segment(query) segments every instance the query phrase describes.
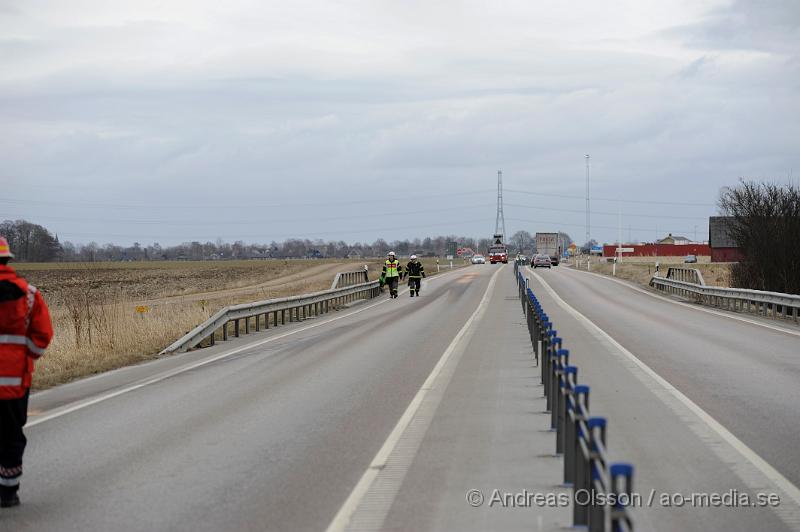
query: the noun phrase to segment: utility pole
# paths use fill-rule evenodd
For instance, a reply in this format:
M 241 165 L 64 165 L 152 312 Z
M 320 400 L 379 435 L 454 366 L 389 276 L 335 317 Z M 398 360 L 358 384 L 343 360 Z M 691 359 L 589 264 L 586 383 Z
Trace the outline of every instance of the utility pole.
M 498 187 L 497 206 L 497 210 L 495 234 L 503 234 L 503 239 L 505 242 L 506 235 L 503 208 L 503 198 L 502 175 L 502 171 L 498 171 Z
M 586 230 L 585 241 L 588 243 L 590 239 L 590 154 L 585 154 L 586 166 Z

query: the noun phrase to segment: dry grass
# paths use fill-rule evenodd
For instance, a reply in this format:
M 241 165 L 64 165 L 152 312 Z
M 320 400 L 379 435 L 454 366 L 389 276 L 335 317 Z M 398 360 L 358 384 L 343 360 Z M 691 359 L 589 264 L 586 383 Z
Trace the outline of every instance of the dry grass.
M 50 308 L 55 334 L 52 344 L 38 364 L 33 383 L 34 389 L 43 389 L 89 375 L 154 358 L 158 352 L 223 307 L 233 304 L 327 290 L 337 272 L 359 269 L 368 263 L 372 280 L 378 277 L 384 260 L 367 259 L 363 260 L 321 260 L 130 263 L 56 264 L 14 264 L 17 271 L 41 290 Z M 435 260 L 424 259 L 424 264 L 429 275 L 436 273 Z M 137 313 L 136 308 L 145 303 L 147 312 Z
M 625 258 L 617 264 L 616 277 L 634 282 L 644 286 L 649 286 L 649 282 L 655 271 L 655 262 L 659 263 L 660 274 L 666 277 L 669 266 L 689 267 L 699 269 L 707 285 L 712 286 L 730 286 L 730 265 L 726 263 L 710 263 L 708 257 L 701 257 L 697 259 L 705 259 L 695 264 L 683 264 L 683 257 L 637 257 L 635 258 Z M 600 262 L 594 259 L 590 267 L 592 272 L 612 276 L 613 267 L 612 263 Z M 584 259 L 580 264 L 580 269 L 585 270 L 586 266 Z

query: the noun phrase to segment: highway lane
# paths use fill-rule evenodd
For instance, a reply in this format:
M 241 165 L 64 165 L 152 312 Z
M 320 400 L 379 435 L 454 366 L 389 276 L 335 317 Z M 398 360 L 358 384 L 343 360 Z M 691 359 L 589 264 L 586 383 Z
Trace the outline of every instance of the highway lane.
M 481 299 L 496 268 L 475 267 L 426 281 L 421 298 L 410 299 L 407 294 L 346 317 L 268 343 L 30 427 L 20 508 L 0 513 L 0 530 L 324 530 L 430 372 Z M 113 390 L 102 381 L 110 378 L 117 386 L 127 373 L 119 372 L 86 381 L 91 390 Z M 313 324 L 314 320 L 228 343 L 233 346 Z M 31 401 L 50 408 L 59 403 L 57 389 Z M 64 390 L 69 400 L 81 397 L 78 384 Z M 209 356 L 231 348 L 222 343 L 208 351 Z
M 632 460 L 637 466 L 636 481 L 640 489 L 723 492 L 733 488 L 752 491 L 754 485 L 768 492 L 774 487 L 734 447 L 619 352 L 617 348 L 558 303 L 540 281 L 544 281 L 565 303 L 588 319 L 701 408 L 796 486 L 800 480 L 800 452 L 797 443 L 800 432 L 800 357 L 800 337 L 674 304 L 662 298 L 644 294 L 606 278 L 561 268 L 526 273 L 573 357 L 582 381 L 593 384 L 592 410 L 609 416 L 609 435 L 614 458 Z M 717 529 L 800 529 L 796 504 L 784 497 L 781 522 L 768 512 L 757 510 L 712 511 L 637 509 L 640 521 L 655 529 L 698 529 L 698 524 Z

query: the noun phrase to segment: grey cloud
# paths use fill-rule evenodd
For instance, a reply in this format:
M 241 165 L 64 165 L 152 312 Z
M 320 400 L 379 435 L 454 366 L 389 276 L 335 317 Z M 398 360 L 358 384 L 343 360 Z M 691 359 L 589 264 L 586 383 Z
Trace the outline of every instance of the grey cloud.
M 772 52 L 794 55 L 798 53 L 797 43 L 800 42 L 800 3 L 795 0 L 735 0 L 730 5 L 714 9 L 700 22 L 673 28 L 665 31 L 665 35 L 681 39 L 686 45 L 697 48 L 716 50 L 748 50 Z
M 405 52 L 411 60 L 394 70 L 388 56 L 377 54 L 362 68 L 350 57 L 341 68 L 321 68 L 308 51 L 275 64 L 258 61 L 270 46 L 242 50 L 249 60 L 229 66 L 238 51 L 205 55 L 210 44 L 204 41 L 195 63 L 151 64 L 128 51 L 111 59 L 72 47 L 106 42 L 117 31 L 134 43 L 169 33 L 169 23 L 145 23 L 89 29 L 79 43 L 70 27 L 4 44 L 15 63 L 13 81 L 0 82 L 0 181 L 12 184 L 9 197 L 34 196 L 65 205 L 0 205 L 9 216 L 31 218 L 64 233 L 133 234 L 142 228 L 115 222 L 114 208 L 89 207 L 83 217 L 98 219 L 96 226 L 66 221 L 81 202 L 139 205 L 130 218 L 181 220 L 181 228 L 165 226 L 159 240 L 168 244 L 192 235 L 197 238 L 262 233 L 266 239 L 325 231 L 345 239 L 403 238 L 439 232 L 489 233 L 493 228 L 494 173 L 502 168 L 508 188 L 582 196 L 584 152 L 593 154 L 593 195 L 610 198 L 691 199 L 713 204 L 720 186 L 734 182 L 739 175 L 781 175 L 797 162 L 800 110 L 797 106 L 800 67 L 788 60 L 757 57 L 749 62 L 726 64 L 725 53 L 733 43 L 779 50 L 767 33 L 786 35 L 794 30 L 769 7 L 766 14 L 741 2 L 728 9 L 713 12 L 697 24 L 670 30 L 670 55 L 651 49 L 648 39 L 611 43 L 551 44 L 543 49 L 443 49 L 422 45 Z M 508 218 L 548 220 L 561 225 L 576 237 L 583 234 L 582 200 L 516 196 L 512 202 L 531 206 L 506 208 Z M 389 205 L 396 211 L 405 197 L 431 195 L 414 201 L 414 207 L 431 213 L 414 215 L 414 228 L 365 233 L 370 228 L 392 226 L 379 213 Z M 673 219 L 630 222 L 639 238 L 656 238 L 655 229 L 680 233 L 694 228 Z M 712 214 L 715 209 L 623 207 L 630 213 L 696 217 Z M 327 225 L 313 220 L 345 216 L 355 210 L 341 201 L 363 200 L 376 217 Z M 596 216 L 599 240 L 616 238 L 616 215 Z M 728 20 L 759 29 L 744 42 L 721 31 Z M 438 210 L 463 201 L 447 193 L 481 190 L 487 194 L 470 196 L 463 212 Z M 262 224 L 215 228 L 214 219 L 230 222 L 244 219 L 269 220 Z M 509 230 L 537 230 L 524 222 L 506 222 Z M 702 51 L 675 46 L 675 38 L 702 47 Z M 285 203 L 317 203 L 312 210 L 298 210 Z M 616 211 L 617 204 L 598 202 L 598 210 Z M 535 205 L 566 209 L 537 213 Z M 26 63 L 43 62 L 28 73 Z M 193 205 L 221 205 L 215 210 Z

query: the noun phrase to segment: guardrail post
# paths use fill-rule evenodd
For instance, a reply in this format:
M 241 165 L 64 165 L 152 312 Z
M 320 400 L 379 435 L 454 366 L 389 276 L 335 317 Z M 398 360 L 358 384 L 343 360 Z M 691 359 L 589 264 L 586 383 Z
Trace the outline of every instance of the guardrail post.
M 544 393 L 547 394 L 548 384 L 549 386 L 548 380 L 550 343 L 551 336 L 550 334 L 553 324 L 548 319 L 546 314 L 543 314 L 543 326 L 540 335 L 540 359 L 542 362 L 541 366 L 542 366 L 541 380 L 544 387 Z
M 610 520 L 612 531 L 620 530 L 620 521 L 626 521 L 628 529 L 632 528 L 626 509 L 631 503 L 633 469 L 633 465 L 628 463 L 614 463 L 609 466 L 609 470 L 611 487 L 611 491 L 615 496 L 615 503 L 611 510 Z
M 223 341 L 227 341 L 228 339 L 228 328 L 229 322 L 225 322 L 222 329 L 223 331 Z
M 234 322 L 234 329 L 235 337 L 239 337 L 240 335 L 240 321 L 239 319 L 235 319 Z
M 580 440 L 583 436 L 580 431 L 580 422 L 586 422 L 584 411 L 588 412 L 589 404 L 589 396 L 590 388 L 586 385 L 576 385 L 572 395 L 571 412 L 572 416 L 567 421 L 567 430 L 565 436 L 566 445 L 565 460 L 564 464 L 565 468 L 564 475 L 566 484 L 571 484 L 575 490 L 580 489 Z
M 542 376 L 544 388 L 544 392 L 547 398 L 546 405 L 547 411 L 550 411 L 552 407 L 551 396 L 551 379 L 554 351 L 554 347 L 557 331 L 553 330 L 548 330 L 546 334 L 546 348 L 543 355 L 543 371 Z
M 568 349 L 557 349 L 554 354 L 553 361 L 553 365 L 551 387 L 552 402 L 551 403 L 551 429 L 558 431 L 558 426 L 561 408 L 562 394 L 560 390 L 563 373 L 563 369 L 568 365 L 569 353 Z M 557 344 L 561 344 L 560 338 Z
M 557 426 L 556 451 L 557 454 L 565 454 L 566 442 L 567 411 L 571 406 L 573 398 L 573 383 L 577 381 L 577 367 L 566 365 L 566 361 L 568 356 L 568 350 L 561 350 L 566 352 L 563 356 L 565 365 L 562 367 L 560 380 L 560 385 Z
M 249 334 L 250 330 L 250 317 L 248 316 L 244 318 L 245 326 L 245 334 Z
M 592 501 L 594 498 L 594 480 L 598 479 L 598 470 L 605 467 L 599 459 L 597 443 L 598 439 L 602 444 L 605 449 L 607 423 L 606 419 L 601 417 L 593 417 L 588 420 L 587 424 L 589 432 L 590 446 L 590 455 L 589 470 L 591 478 L 590 485 L 590 491 L 592 495 Z M 602 504 L 591 504 L 589 508 L 588 517 L 588 524 L 589 532 L 603 532 L 605 529 L 605 506 Z

